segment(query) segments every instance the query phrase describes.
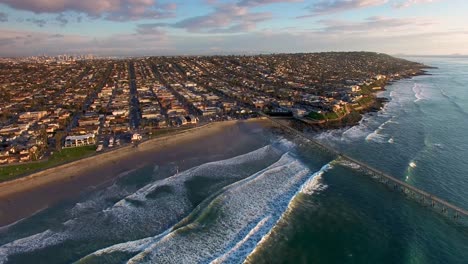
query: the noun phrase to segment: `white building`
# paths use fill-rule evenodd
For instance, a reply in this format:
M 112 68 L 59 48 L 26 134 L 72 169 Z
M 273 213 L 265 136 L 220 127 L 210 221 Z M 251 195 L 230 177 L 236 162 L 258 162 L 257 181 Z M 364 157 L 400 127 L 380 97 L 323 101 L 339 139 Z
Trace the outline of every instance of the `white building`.
M 91 145 L 95 144 L 95 135 L 93 134 L 85 134 L 87 135 L 71 136 L 67 136 L 65 139 L 65 146 L 63 147 L 68 148 L 77 147 Z

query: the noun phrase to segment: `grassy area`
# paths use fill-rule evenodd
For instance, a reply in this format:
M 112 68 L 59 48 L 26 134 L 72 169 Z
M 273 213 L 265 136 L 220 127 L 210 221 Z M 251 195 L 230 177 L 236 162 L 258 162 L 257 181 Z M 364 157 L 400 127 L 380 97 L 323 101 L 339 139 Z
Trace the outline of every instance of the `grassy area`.
M 306 117 L 308 117 L 315 120 L 330 120 L 339 118 L 339 116 L 338 114 L 334 112 L 330 112 L 323 114 L 322 114 L 315 112 L 310 112 L 308 116 Z
M 96 146 L 92 145 L 93 146 L 87 146 L 75 148 L 64 149 L 60 152 L 56 152 L 47 160 L 40 162 L 34 162 L 25 164 L 11 165 L 0 167 L 0 182 L 14 179 L 26 174 L 28 174 L 49 168 L 62 164 L 73 161 L 78 160 L 84 157 L 89 156 L 96 153 Z M 152 132 L 150 138 L 153 138 L 173 133 L 181 132 L 188 129 L 194 128 L 194 126 L 185 126 L 177 128 L 157 129 Z
M 370 95 L 376 92 L 376 91 L 371 88 L 378 86 L 380 87 L 384 87 L 386 85 L 386 81 L 382 79 L 382 80 L 375 81 L 375 82 L 369 85 L 365 85 L 361 86 L 361 92 L 359 92 L 363 95 Z
M 324 120 L 325 118 L 325 116 L 319 113 L 315 112 L 311 112 L 306 116 L 308 117 L 315 120 Z
M 368 96 L 370 97 L 365 97 L 361 98 L 358 102 L 361 106 L 366 106 L 373 102 L 374 101 L 374 97 Z
M 339 117 L 337 113 L 333 112 L 328 112 L 330 113 L 326 113 L 325 116 L 326 119 L 337 119 Z
M 56 166 L 61 164 L 80 159 L 81 158 L 95 153 L 96 146 L 88 146 L 76 148 L 64 149 L 59 152 L 55 152 L 49 159 L 45 161 L 25 164 L 15 165 L 6 166 L 0 167 L 0 182 L 10 180 L 18 177 L 25 174 L 45 169 Z
M 193 128 L 196 126 L 181 126 L 183 127 L 175 128 L 157 129 L 153 130 L 151 136 L 150 134 L 150 138 L 153 138 L 169 134 L 174 133 L 175 133 Z

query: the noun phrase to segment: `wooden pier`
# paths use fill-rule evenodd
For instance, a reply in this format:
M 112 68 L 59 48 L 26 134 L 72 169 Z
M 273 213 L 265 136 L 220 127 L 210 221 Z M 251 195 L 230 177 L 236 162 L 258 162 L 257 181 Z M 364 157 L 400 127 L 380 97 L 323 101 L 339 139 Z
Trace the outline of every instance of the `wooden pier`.
M 468 220 L 468 211 L 462 208 L 456 206 L 436 196 L 417 188 L 366 164 L 323 144 L 303 133 L 263 113 L 259 113 L 259 115 L 264 116 L 274 123 L 287 130 L 303 138 L 315 146 L 327 152 L 337 156 L 339 159 L 359 165 L 364 170 L 375 179 L 396 191 L 398 191 L 417 201 L 422 205 L 458 221 Z

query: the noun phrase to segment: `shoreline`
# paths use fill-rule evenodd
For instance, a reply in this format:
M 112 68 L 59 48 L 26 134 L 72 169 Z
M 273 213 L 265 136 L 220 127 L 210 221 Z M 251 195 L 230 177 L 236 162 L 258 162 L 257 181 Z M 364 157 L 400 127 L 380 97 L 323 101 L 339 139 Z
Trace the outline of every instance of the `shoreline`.
M 347 114 L 332 120 L 323 120 L 319 121 L 308 118 L 296 119 L 299 121 L 308 125 L 317 132 L 321 132 L 332 129 L 337 129 L 347 127 L 351 127 L 359 124 L 360 120 L 367 114 L 380 111 L 389 101 L 389 98 L 385 97 L 378 97 L 377 94 L 386 91 L 386 87 L 395 83 L 401 80 L 407 80 L 412 79 L 419 76 L 432 75 L 424 69 L 431 69 L 436 67 L 426 66 L 416 73 L 414 74 L 401 76 L 398 78 L 387 81 L 385 83 L 380 90 L 373 91 L 371 94 L 373 100 L 367 104 L 363 108 L 361 105 L 360 109 L 354 109 L 348 112 Z
M 141 142 L 137 148 L 132 145 L 128 145 L 102 153 L 89 155 L 73 161 L 30 173 L 15 179 L 0 182 L 0 230 L 44 210 L 53 204 L 84 192 L 90 188 L 97 189 L 111 183 L 122 176 L 122 174 L 137 170 L 148 164 L 149 158 L 144 155 L 165 152 L 177 152 L 177 148 L 186 142 L 197 144 L 196 140 L 224 133 L 227 127 L 233 127 L 237 124 L 269 122 L 263 116 L 244 120 L 235 120 L 215 122 L 151 138 Z M 365 113 L 378 111 L 376 105 L 382 106 L 389 101 L 379 99 L 375 94 L 386 90 L 386 86 L 403 79 L 410 79 L 417 76 L 424 75 L 425 71 L 421 70 L 417 75 L 403 76 L 391 82 L 386 82 L 382 89 L 371 94 L 374 100 L 358 112 L 359 118 L 347 120 L 355 110 L 342 117 L 336 122 L 330 121 L 323 124 L 308 124 L 313 130 L 322 131 L 356 125 Z M 61 186 L 68 187 L 61 190 Z M 46 195 L 47 199 L 40 196 Z M 34 199 L 42 200 L 36 202 Z
M 133 144 L 124 146 L 100 153 L 94 153 L 72 161 L 67 162 L 54 166 L 26 174 L 13 179 L 0 182 L 0 198 L 5 195 L 3 188 L 9 185 L 13 185 L 18 184 L 24 181 L 31 181 L 44 174 L 51 173 L 58 169 L 67 169 L 70 167 L 72 167 L 84 162 L 94 160 L 94 158 L 109 158 L 113 154 L 127 150 L 130 150 L 134 148 Z M 188 129 L 177 133 L 169 134 L 158 137 L 152 138 L 144 141 L 140 143 L 140 146 L 150 143 L 156 143 L 167 138 L 175 136 L 196 130 L 206 127 L 216 123 L 211 123 L 200 126 Z
M 123 147 L 111 151 L 88 157 L 50 168 L 13 180 L 0 183 L 0 230 L 12 224 L 39 212 L 58 202 L 76 197 L 87 191 L 100 188 L 110 184 L 122 176 L 137 170 L 154 162 L 177 161 L 184 162 L 185 156 L 191 157 L 189 153 L 200 150 L 212 141 L 220 140 L 224 141 L 229 133 L 248 133 L 242 132 L 231 132 L 242 125 L 253 126 L 267 126 L 267 121 L 263 118 L 254 118 L 246 120 L 234 120 L 210 123 L 202 126 L 182 131 L 176 134 L 170 134 L 144 141 L 136 149 L 132 145 Z M 219 146 L 219 152 L 223 151 Z M 185 166 L 193 166 L 189 164 Z

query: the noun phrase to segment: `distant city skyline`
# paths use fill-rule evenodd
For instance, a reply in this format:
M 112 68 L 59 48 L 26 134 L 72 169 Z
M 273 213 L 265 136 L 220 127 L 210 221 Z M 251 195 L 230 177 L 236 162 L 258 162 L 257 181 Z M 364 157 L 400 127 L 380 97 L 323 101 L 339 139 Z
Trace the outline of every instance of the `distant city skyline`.
M 433 55 L 468 54 L 468 18 L 465 13 L 468 8 L 468 2 L 461 0 L 336 0 L 330 1 L 314 0 L 196 0 L 190 1 L 170 0 L 0 0 L 0 57 L 71 54 L 94 54 L 100 56 L 196 55 L 315 52 L 326 51 L 372 51 L 392 54 Z

